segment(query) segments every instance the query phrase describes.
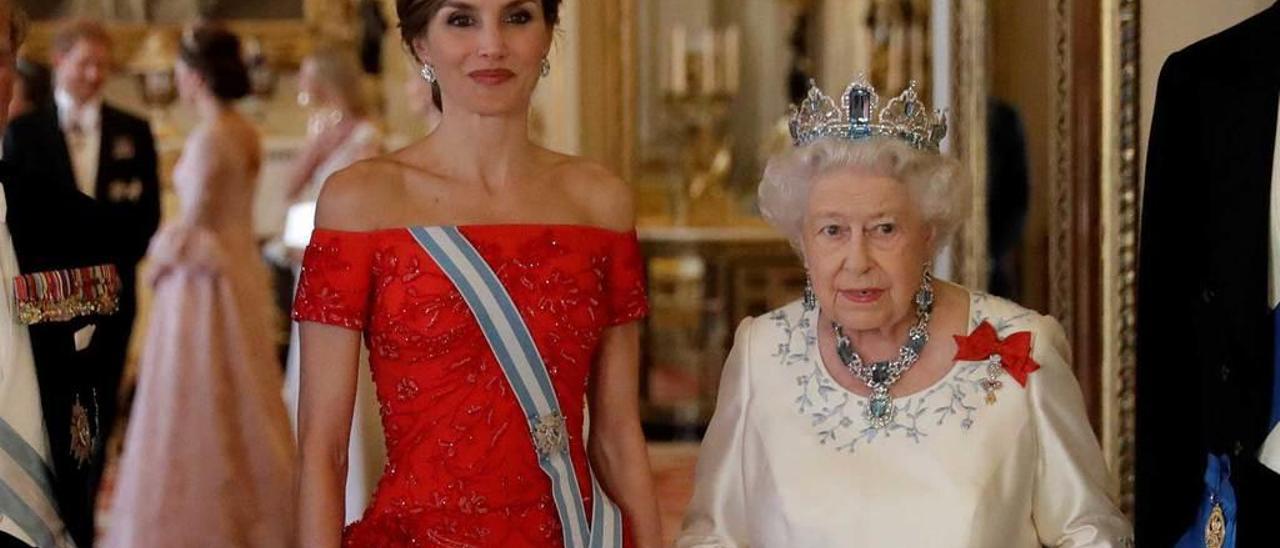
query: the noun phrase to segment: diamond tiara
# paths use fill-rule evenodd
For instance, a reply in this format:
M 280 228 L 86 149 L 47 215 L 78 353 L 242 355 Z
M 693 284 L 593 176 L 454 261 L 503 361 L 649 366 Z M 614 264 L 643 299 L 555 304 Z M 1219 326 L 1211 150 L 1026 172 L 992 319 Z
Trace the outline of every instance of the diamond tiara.
M 947 121 L 945 113 L 939 109 L 931 111 L 919 100 L 916 82 L 912 81 L 906 90 L 891 100 L 877 113 L 879 98 L 875 88 L 860 75 L 842 94 L 842 109 L 812 81 L 806 99 L 798 106 L 792 106 L 789 125 L 793 144 L 799 147 L 827 137 L 849 140 L 858 140 L 876 136 L 883 136 L 898 139 L 918 149 L 936 152 L 947 133 Z

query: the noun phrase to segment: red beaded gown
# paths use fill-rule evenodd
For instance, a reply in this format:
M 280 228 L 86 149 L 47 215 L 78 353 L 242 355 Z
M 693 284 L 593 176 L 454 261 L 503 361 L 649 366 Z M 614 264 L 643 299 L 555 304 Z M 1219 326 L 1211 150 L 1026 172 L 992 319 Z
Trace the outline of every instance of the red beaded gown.
M 563 536 L 549 481 L 539 467 L 524 415 L 469 308 L 451 282 L 406 229 L 349 232 L 316 229 L 307 250 L 294 307 L 294 319 L 360 330 L 367 346 L 385 434 L 388 463 L 362 519 L 348 526 L 343 535 L 344 546 L 491 546 L 496 547 L 561 546 Z M 640 319 L 647 313 L 643 264 L 635 233 L 572 225 L 478 225 L 459 228 L 501 280 L 527 324 L 547 367 L 570 434 L 570 453 L 579 486 L 591 486 L 583 437 L 585 395 L 604 329 Z M 591 488 L 581 489 L 585 511 L 592 511 Z

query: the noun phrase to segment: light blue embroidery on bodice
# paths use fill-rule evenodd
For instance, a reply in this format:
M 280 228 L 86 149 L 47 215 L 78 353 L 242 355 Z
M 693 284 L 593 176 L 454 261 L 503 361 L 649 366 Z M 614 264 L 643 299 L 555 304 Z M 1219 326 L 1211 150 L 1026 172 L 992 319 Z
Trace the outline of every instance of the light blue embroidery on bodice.
M 787 372 L 795 374 L 795 381 L 800 393 L 793 401 L 797 412 L 808 419 L 821 444 L 833 446 L 839 451 L 854 453 L 858 447 L 899 434 L 918 443 L 941 428 L 954 423 L 967 432 L 972 426 L 986 397 L 980 383 L 986 376 L 986 361 L 960 361 L 939 381 L 925 390 L 904 398 L 895 398 L 897 412 L 893 422 L 883 430 L 871 427 L 862 416 L 867 401 L 836 384 L 824 367 L 817 353 L 814 324 L 817 312 L 803 312 L 799 306 L 789 306 L 773 312 L 766 318 L 783 334 L 773 356 Z M 970 301 L 970 332 L 984 320 L 991 322 L 999 333 L 1006 333 L 1011 327 L 1035 313 L 1015 306 L 1016 314 L 992 319 L 987 313 L 989 302 L 997 299 L 986 294 L 973 292 Z

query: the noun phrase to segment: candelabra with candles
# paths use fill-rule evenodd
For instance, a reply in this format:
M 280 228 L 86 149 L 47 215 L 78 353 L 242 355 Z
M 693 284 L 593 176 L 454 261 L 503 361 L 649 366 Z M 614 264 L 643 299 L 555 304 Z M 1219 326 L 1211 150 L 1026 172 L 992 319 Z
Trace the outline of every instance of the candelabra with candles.
M 724 223 L 733 213 L 733 200 L 727 189 L 727 181 L 733 165 L 732 142 L 726 129 L 729 108 L 738 91 L 740 82 L 740 32 L 736 27 L 706 29 L 693 33 L 678 25 L 671 32 L 669 72 L 663 98 L 670 109 L 679 119 L 684 140 L 680 161 L 682 175 L 681 183 L 673 197 L 673 218 L 677 224 L 711 225 Z

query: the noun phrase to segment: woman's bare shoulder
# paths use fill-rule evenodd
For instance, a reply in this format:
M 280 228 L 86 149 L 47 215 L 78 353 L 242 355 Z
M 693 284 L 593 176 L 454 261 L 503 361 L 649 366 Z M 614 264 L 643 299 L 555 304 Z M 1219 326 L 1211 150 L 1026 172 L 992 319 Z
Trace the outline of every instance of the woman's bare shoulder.
M 365 231 L 381 228 L 389 213 L 395 211 L 403 195 L 405 166 L 384 155 L 360 161 L 336 172 L 326 180 L 317 202 L 316 224 L 318 228 L 352 231 Z
M 634 228 L 634 202 L 632 190 L 629 184 L 600 164 L 581 158 L 565 156 L 556 168 L 556 179 L 561 182 L 566 193 L 586 211 L 591 217 L 592 224 L 615 230 L 629 230 Z

